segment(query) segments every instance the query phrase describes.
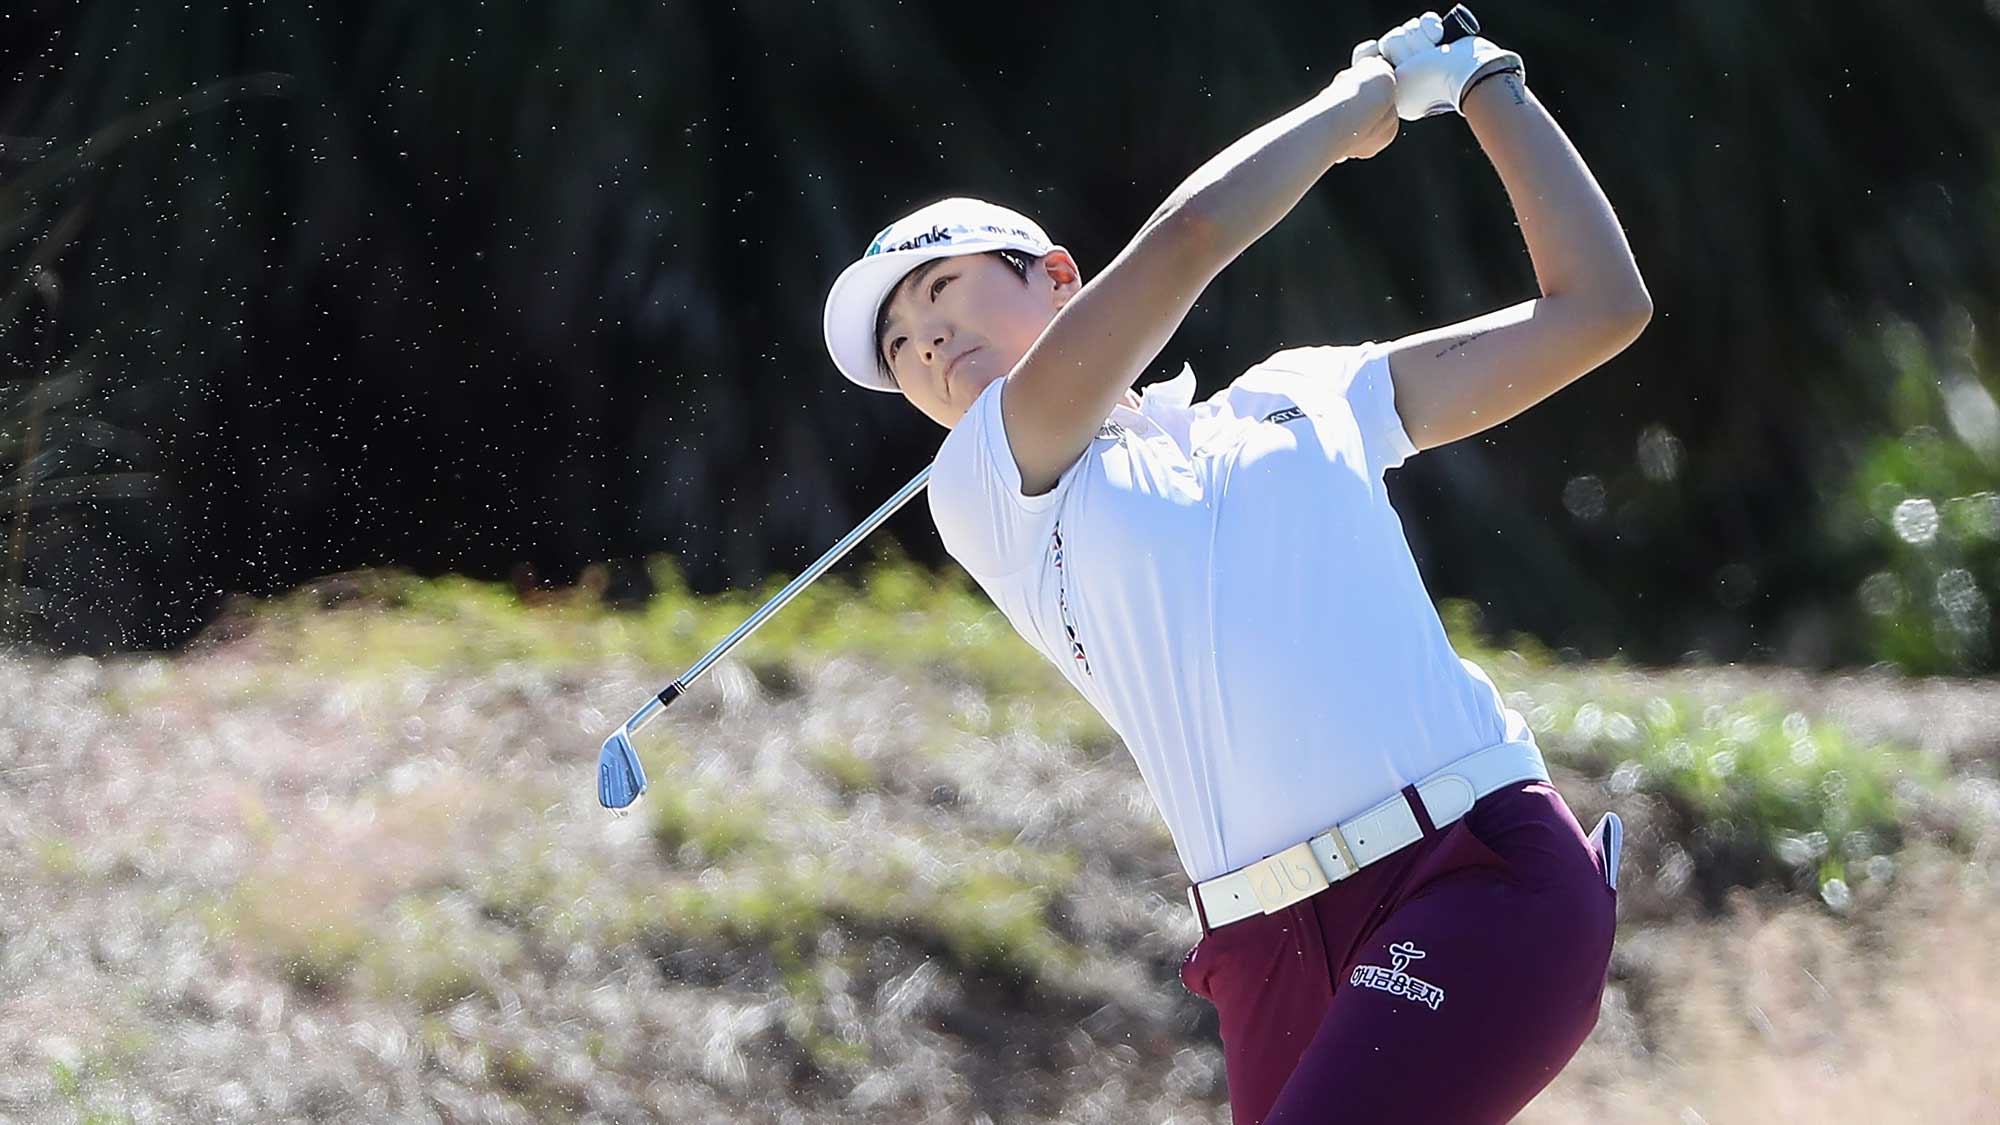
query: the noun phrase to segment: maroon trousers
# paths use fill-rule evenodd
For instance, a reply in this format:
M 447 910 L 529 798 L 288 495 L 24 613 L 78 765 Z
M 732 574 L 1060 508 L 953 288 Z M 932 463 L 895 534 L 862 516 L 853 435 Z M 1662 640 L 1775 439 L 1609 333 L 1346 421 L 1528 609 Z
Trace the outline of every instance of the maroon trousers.
M 1217 1008 L 1236 1125 L 1320 1123 L 1462 1125 L 1507 1122 L 1566 1066 L 1597 1021 L 1615 929 L 1615 890 L 1605 880 L 1605 862 L 1556 790 L 1546 782 L 1522 780 L 1489 793 L 1441 833 L 1413 800 L 1425 838 L 1286 909 L 1208 930 L 1182 962 L 1182 981 Z

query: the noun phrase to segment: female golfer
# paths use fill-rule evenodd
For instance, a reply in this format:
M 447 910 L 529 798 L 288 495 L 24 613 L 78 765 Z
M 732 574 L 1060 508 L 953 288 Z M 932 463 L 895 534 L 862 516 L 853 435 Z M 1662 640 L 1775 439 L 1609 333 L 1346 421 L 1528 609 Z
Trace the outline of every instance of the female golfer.
M 824 325 L 835 364 L 855 384 L 899 392 L 948 431 L 933 464 L 928 501 L 944 544 L 1032 646 L 1048 656 L 1125 740 L 1174 838 L 1203 935 L 1182 964 L 1183 983 L 1216 1006 L 1236 1122 L 1505 1122 L 1551 1080 L 1595 1026 L 1614 932 L 1616 842 L 1587 836 L 1553 786 L 1530 730 L 1482 673 L 1451 650 L 1384 490 L 1383 474 L 1420 450 L 1463 438 L 1514 416 L 1627 347 L 1650 318 L 1650 300 L 1608 201 L 1563 133 L 1525 85 L 1519 57 L 1479 38 L 1441 45 L 1437 16 L 1426 15 L 1356 48 L 1352 66 L 1302 105 L 1245 136 L 1194 172 L 1088 285 L 1077 262 L 1025 215 L 971 198 L 944 199 L 891 224 L 835 282 Z M 1461 112 L 1511 195 L 1541 295 L 1460 324 L 1390 342 L 1282 349 L 1197 405 L 1190 370 L 1137 396 L 1131 388 L 1213 277 L 1286 214 L 1332 164 L 1381 152 L 1404 120 Z

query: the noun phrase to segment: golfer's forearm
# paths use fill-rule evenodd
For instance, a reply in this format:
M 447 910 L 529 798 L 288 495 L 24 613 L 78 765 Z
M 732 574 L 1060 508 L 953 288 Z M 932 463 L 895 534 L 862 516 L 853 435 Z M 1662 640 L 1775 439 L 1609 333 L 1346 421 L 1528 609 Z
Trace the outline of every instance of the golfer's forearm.
M 1355 111 L 1349 82 L 1337 82 L 1296 108 L 1249 133 L 1203 164 L 1171 193 L 1155 217 L 1176 211 L 1199 216 L 1213 248 L 1217 271 L 1275 226 L 1331 166 L 1348 155 L 1368 115 Z
M 1504 74 L 1478 82 L 1465 96 L 1461 110 L 1509 194 L 1543 295 L 1602 306 L 1610 313 L 1650 311 L 1650 302 L 1628 243 L 1609 202 L 1582 159 L 1553 118 L 1515 74 Z

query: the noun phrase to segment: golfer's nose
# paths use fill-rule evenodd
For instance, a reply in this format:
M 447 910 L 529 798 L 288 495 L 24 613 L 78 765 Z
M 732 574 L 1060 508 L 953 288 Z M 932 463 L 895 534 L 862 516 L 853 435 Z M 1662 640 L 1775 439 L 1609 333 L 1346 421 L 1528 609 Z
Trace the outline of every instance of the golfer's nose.
M 948 338 L 947 334 L 940 333 L 933 338 L 927 350 L 925 359 L 927 363 L 935 365 L 945 353 L 944 344 Z

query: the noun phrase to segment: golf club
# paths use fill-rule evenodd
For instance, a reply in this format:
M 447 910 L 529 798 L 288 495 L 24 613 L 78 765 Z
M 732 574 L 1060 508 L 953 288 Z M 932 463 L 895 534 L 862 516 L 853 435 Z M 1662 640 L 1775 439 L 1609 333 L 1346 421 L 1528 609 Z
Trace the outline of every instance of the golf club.
M 926 487 L 931 469 L 927 465 L 919 474 L 789 584 L 679 678 L 659 692 L 603 741 L 598 763 L 598 794 L 601 806 L 615 811 L 627 808 L 645 792 L 648 783 L 630 738 L 690 688 L 694 681 L 714 663 L 754 631 L 900 508 Z
M 663 689 L 608 736 L 601 747 L 598 763 L 598 794 L 601 806 L 615 811 L 626 809 L 646 791 L 647 780 L 632 743 L 631 737 L 682 695 L 707 668 L 756 630 L 762 624 L 928 484 L 929 466 L 834 546 L 812 566 L 797 577 L 683 675 Z M 1464 5 L 1455 5 L 1443 18 L 1442 42 L 1448 43 L 1479 33 L 1479 23 Z

